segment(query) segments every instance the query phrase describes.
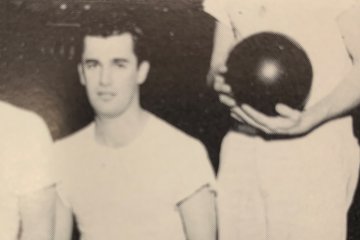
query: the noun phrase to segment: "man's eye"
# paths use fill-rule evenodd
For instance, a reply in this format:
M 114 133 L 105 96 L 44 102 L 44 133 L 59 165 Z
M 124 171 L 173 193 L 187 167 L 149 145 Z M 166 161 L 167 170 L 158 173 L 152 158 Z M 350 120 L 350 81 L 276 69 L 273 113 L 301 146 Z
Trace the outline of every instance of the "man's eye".
M 119 68 L 123 68 L 127 66 L 123 63 L 114 63 L 115 66 Z
M 99 64 L 94 62 L 87 62 L 89 63 L 85 63 L 85 67 L 89 69 L 91 69 L 95 68 L 99 66 Z

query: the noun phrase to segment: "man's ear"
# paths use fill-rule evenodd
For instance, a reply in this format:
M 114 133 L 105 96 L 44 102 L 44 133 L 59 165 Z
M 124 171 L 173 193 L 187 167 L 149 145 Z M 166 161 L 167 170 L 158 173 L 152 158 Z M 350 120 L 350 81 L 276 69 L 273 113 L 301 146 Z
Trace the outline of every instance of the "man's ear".
M 148 61 L 142 61 L 138 67 L 138 75 L 137 82 L 140 86 L 142 84 L 146 81 L 150 68 L 150 62 Z
M 78 67 L 77 65 L 78 71 L 80 82 L 83 86 L 84 85 L 86 84 L 84 72 L 83 67 L 81 63 L 78 63 Z

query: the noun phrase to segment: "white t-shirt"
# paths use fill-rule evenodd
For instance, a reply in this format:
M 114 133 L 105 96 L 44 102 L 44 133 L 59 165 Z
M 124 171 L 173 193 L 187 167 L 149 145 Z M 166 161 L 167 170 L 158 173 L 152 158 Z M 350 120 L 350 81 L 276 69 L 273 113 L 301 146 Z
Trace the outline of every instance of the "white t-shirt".
M 351 67 L 351 62 L 338 27 L 337 20 L 339 15 L 354 4 L 356 0 L 320 0 L 316 1 L 306 0 L 205 0 L 203 4 L 205 11 L 222 23 L 230 27 L 235 28 L 240 35 L 240 39 L 244 38 L 256 33 L 265 31 L 278 32 L 287 35 L 299 43 L 307 53 L 313 66 L 313 82 L 309 100 L 307 106 L 314 104 L 332 91 L 344 77 Z
M 20 223 L 19 209 L 18 202 L 20 196 L 39 190 L 54 183 L 49 173 L 49 159 L 52 140 L 46 125 L 42 119 L 36 115 L 3 102 L 0 102 L 1 125 L 0 130 L 0 226 L 0 240 L 14 240 L 18 239 Z
M 95 123 L 91 124 L 79 132 L 57 143 L 55 151 L 57 161 L 55 165 L 59 175 L 58 192 L 65 204 L 72 209 L 76 216 L 83 240 L 114 239 L 141 240 L 145 239 L 164 240 L 184 240 L 185 236 L 177 205 L 203 187 L 213 182 L 214 175 L 203 146 L 195 140 L 154 116 L 150 115 L 143 132 L 127 146 L 112 148 L 98 144 L 95 139 Z

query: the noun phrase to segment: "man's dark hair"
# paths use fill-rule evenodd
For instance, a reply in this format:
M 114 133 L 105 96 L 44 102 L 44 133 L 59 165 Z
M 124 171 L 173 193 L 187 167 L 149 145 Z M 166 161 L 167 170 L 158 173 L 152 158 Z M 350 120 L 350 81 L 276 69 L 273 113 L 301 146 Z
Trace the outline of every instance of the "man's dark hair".
M 83 40 L 86 36 L 98 36 L 105 37 L 121 35 L 127 33 L 131 35 L 133 42 L 133 49 L 139 63 L 145 60 L 149 60 L 148 48 L 144 45 L 148 44 L 144 38 L 144 31 L 135 20 L 134 18 L 125 14 L 119 14 L 119 12 L 109 11 L 111 12 L 96 12 L 92 14 L 87 16 L 83 16 L 81 23 L 81 38 L 82 38 L 80 50 L 80 54 L 82 54 L 84 45 Z

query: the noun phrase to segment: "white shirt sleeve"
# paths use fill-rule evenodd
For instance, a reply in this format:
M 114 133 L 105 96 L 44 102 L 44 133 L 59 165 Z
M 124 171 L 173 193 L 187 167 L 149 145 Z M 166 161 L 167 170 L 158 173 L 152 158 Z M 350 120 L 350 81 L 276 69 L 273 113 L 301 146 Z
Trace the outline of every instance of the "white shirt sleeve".
M 360 1 L 358 2 L 356 2 L 352 1 L 353 4 L 350 5 L 345 8 L 344 6 L 343 10 L 337 18 L 338 22 L 343 23 L 343 22 L 349 25 L 351 24 L 355 25 L 359 25 L 360 15 Z
M 320 3 L 324 4 L 327 9 L 328 9 L 330 14 L 332 14 L 333 17 L 337 18 L 342 15 L 342 14 L 358 4 L 359 0 L 344 0 L 340 1 L 334 0 L 329 0 L 324 2 L 320 1 Z
M 68 176 L 70 176 L 69 171 L 69 167 L 65 152 L 66 151 L 62 146 L 57 143 L 56 142 L 53 146 L 52 151 L 52 164 L 51 168 L 52 170 L 52 174 L 56 182 L 56 191 L 58 196 L 66 207 L 71 208 L 71 205 L 68 197 L 69 185 L 67 179 Z
M 337 18 L 337 22 L 344 41 L 346 47 L 350 53 L 355 59 L 353 60 L 359 60 L 357 59 L 360 53 L 359 44 L 357 40 L 360 39 L 360 4 L 356 4 L 351 7 L 345 11 Z
M 34 114 L 25 113 L 23 120 L 23 125 L 19 126 L 19 130 L 16 134 L 16 149 L 12 149 L 11 158 L 12 172 L 10 182 L 10 186 L 17 195 L 21 195 L 36 191 L 54 184 L 54 180 L 51 175 L 50 170 L 50 163 L 52 139 L 46 124 L 41 118 Z
M 206 151 L 202 144 L 199 143 L 194 145 L 194 147 L 187 152 L 183 154 L 182 161 L 177 170 L 179 176 L 177 186 L 178 190 L 176 199 L 177 205 L 189 198 L 195 193 L 201 189 L 208 186 L 211 190 L 216 191 L 215 182 L 215 174 L 210 162 Z
M 203 10 L 207 13 L 213 17 L 218 21 L 227 26 L 232 27 L 231 20 L 224 6 L 224 3 L 220 0 L 204 0 L 203 5 Z
M 64 185 L 64 183 L 60 181 L 58 183 L 57 181 L 56 187 L 56 191 L 58 196 L 61 200 L 61 201 L 64 205 L 65 206 L 70 209 L 72 208 L 71 205 L 70 201 L 69 201 L 66 189 L 67 189 Z

